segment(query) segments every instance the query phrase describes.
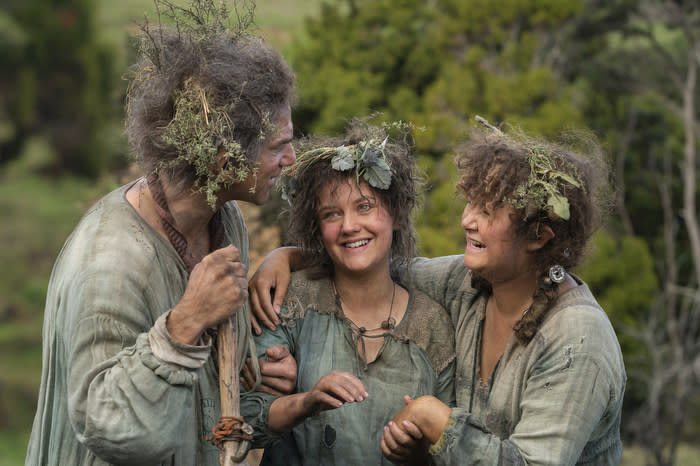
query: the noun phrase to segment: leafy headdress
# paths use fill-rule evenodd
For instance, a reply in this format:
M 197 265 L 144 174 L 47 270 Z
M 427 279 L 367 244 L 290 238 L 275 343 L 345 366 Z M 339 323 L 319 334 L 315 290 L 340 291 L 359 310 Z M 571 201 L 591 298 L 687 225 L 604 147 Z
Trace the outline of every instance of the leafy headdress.
M 386 190 L 390 187 L 392 175 L 390 161 L 384 150 L 389 136 L 382 140 L 372 139 L 364 140 L 352 145 L 342 145 L 335 147 L 321 147 L 312 149 L 297 155 L 297 162 L 293 165 L 284 169 L 278 182 L 283 198 L 291 203 L 294 198 L 297 187 L 297 180 L 299 176 L 313 169 L 318 163 L 329 161 L 333 169 L 340 172 L 344 172 L 353 170 L 355 179 L 358 184 L 363 180 L 374 188 Z
M 506 200 L 516 209 L 524 211 L 525 219 L 532 218 L 540 212 L 546 212 L 550 220 L 570 220 L 570 205 L 565 193 L 566 186 L 584 189 L 579 173 L 575 166 L 560 157 L 553 151 L 545 145 L 523 141 L 516 141 L 520 145 L 525 147 L 530 170 L 528 180 L 516 188 L 510 198 Z M 512 142 L 509 136 L 480 116 L 476 116 L 477 121 L 492 131 L 491 138 L 499 138 Z
M 387 144 L 391 144 L 390 140 L 395 140 L 403 139 L 402 146 L 407 147 L 412 144 L 406 140 L 410 138 L 410 131 L 416 128 L 410 123 L 402 121 L 387 122 L 377 127 L 366 125 L 363 137 L 353 144 L 343 144 L 335 146 L 328 146 L 312 144 L 303 146 L 301 151 L 297 151 L 297 159 L 296 163 L 284 169 L 278 180 L 278 188 L 282 194 L 282 198 L 292 203 L 298 186 L 297 181 L 320 163 L 329 163 L 333 170 L 343 173 L 347 172 L 353 175 L 357 184 L 363 181 L 367 182 L 371 187 L 382 190 L 388 190 L 392 182 L 393 167 Z M 395 134 L 401 135 L 398 139 Z
M 166 157 L 150 170 L 158 172 L 184 166 L 191 167 L 195 190 L 206 194 L 209 205 L 214 209 L 217 192 L 254 174 L 255 168 L 250 161 L 249 144 L 243 144 L 235 136 L 236 126 L 230 117 L 241 104 L 255 106 L 252 102 L 242 102 L 244 90 L 228 99 L 221 99 L 205 81 L 209 77 L 197 75 L 184 78 L 172 96 L 173 117 L 160 127 L 160 137 L 175 155 Z M 181 7 L 168 0 L 154 0 L 158 15 L 158 27 L 152 27 L 147 20 L 141 27 L 143 38 L 139 49 L 140 55 L 145 61 L 135 76 L 129 89 L 129 98 L 134 89 L 142 86 L 155 77 L 164 82 L 178 78 L 169 76 L 187 51 L 202 60 L 200 66 L 206 66 L 207 52 L 228 42 L 242 48 L 247 42 L 257 40 L 249 31 L 254 19 L 254 1 L 234 0 L 232 12 L 222 0 L 189 0 L 188 7 Z M 262 124 L 257 139 L 264 140 L 274 128 L 268 112 L 257 110 Z M 222 170 L 214 169 L 221 151 L 228 160 Z

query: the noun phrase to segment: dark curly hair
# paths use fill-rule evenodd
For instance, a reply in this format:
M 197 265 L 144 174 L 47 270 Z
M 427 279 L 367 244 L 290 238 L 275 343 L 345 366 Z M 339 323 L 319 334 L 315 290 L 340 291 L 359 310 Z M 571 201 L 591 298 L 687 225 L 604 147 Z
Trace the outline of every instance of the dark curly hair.
M 412 216 L 421 201 L 419 191 L 423 185 L 423 177 L 416 166 L 413 154 L 413 141 L 407 128 L 372 126 L 362 119 L 355 119 L 350 122 L 345 137 L 307 137 L 295 142 L 295 149 L 298 155 L 298 163 L 286 170 L 291 174 L 285 181 L 294 185 L 293 195 L 287 194 L 290 198 L 290 207 L 283 213 L 289 216 L 288 233 L 289 243 L 297 246 L 306 267 L 314 267 L 321 274 L 333 274 L 333 264 L 319 237 L 320 229 L 318 213 L 321 191 L 329 185 L 333 190 L 344 183 L 357 183 L 355 170 L 338 171 L 332 167 L 330 158 L 317 157 L 308 163 L 303 162 L 303 154 L 321 147 L 331 147 L 348 146 L 371 140 L 382 141 L 388 137 L 384 151 L 391 169 L 391 183 L 388 189 L 369 188 L 389 212 L 398 227 L 393 233 L 391 252 L 392 274 L 400 267 L 405 267 L 409 258 L 417 254 L 416 237 Z
M 190 163 L 167 164 L 178 158 L 177 148 L 165 142 L 162 136 L 174 117 L 177 93 L 183 92 L 186 84 L 194 82 L 205 94 L 209 106 L 213 108 L 225 108 L 232 130 L 225 137 L 240 144 L 246 163 L 251 164 L 256 161 L 265 139 L 272 135 L 273 127 L 270 123 L 276 121 L 283 110 L 292 103 L 295 77 L 291 69 L 278 52 L 268 46 L 259 38 L 246 34 L 218 34 L 203 43 L 177 31 L 162 28 L 148 33 L 143 40 L 148 44 L 133 72 L 134 78 L 128 92 L 126 108 L 126 130 L 133 154 L 147 174 L 168 165 L 170 178 L 184 186 L 192 186 L 201 176 Z
M 516 244 L 524 244 L 528 241 L 538 239 L 544 226 L 550 227 L 555 235 L 544 246 L 532 253 L 533 272 L 538 278 L 539 285 L 534 295 L 533 306 L 514 327 L 516 338 L 525 345 L 533 338 L 545 317 L 554 298 L 557 284 L 547 280 L 551 266 L 560 265 L 569 271 L 581 262 L 585 255 L 587 244 L 592 234 L 600 225 L 609 207 L 608 173 L 601 149 L 592 136 L 583 132 L 567 134 L 560 144 L 529 137 L 516 131 L 507 135 L 488 129 L 474 128 L 467 143 L 458 148 L 455 161 L 461 176 L 456 188 L 469 202 L 494 207 L 509 205 L 515 209 L 512 219 Z M 533 184 L 532 155 L 543 158 L 551 171 L 559 175 L 545 180 L 559 196 L 568 202 L 568 220 L 555 215 L 545 199 L 538 199 L 535 190 L 523 188 Z M 473 284 L 490 294 L 490 284 L 475 273 Z

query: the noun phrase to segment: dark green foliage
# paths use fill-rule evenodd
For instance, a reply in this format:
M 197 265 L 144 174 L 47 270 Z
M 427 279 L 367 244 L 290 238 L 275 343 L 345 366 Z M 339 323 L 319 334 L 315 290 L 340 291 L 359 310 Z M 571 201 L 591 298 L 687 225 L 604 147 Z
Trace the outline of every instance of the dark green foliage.
M 349 117 L 380 111 L 389 119 L 405 119 L 424 127 L 425 131 L 416 135 L 419 150 L 434 155 L 443 153 L 462 136 L 465 125 L 477 112 L 496 122 L 504 121 L 550 135 L 563 128 L 581 123 L 581 115 L 577 107 L 583 95 L 576 85 L 567 84 L 549 64 L 555 52 L 548 49 L 552 38 L 551 28 L 565 22 L 581 9 L 582 2 L 504 2 L 449 0 L 427 2 L 416 0 L 351 1 L 349 9 L 337 4 L 324 6 L 319 18 L 307 20 L 307 37 L 297 42 L 292 59 L 299 78 L 300 103 L 296 123 L 305 132 L 331 132 L 339 130 Z
M 573 23 L 583 10 L 584 2 L 580 0 L 539 2 L 468 0 L 421 1 L 417 0 L 359 0 L 324 5 L 319 17 L 307 20 L 305 37 L 298 39 L 293 50 L 292 62 L 298 75 L 300 102 L 295 111 L 295 125 L 304 133 L 332 133 L 340 130 L 350 117 L 381 111 L 383 118 L 409 120 L 424 129 L 415 133 L 418 152 L 439 159 L 464 137 L 466 126 L 472 124 L 474 115 L 480 114 L 495 122 L 506 122 L 530 131 L 551 136 L 564 129 L 583 126 L 581 108 L 589 90 L 582 83 L 564 80 L 564 67 L 558 68 L 562 35 L 572 35 Z M 461 252 L 463 240 L 458 221 L 464 202 L 454 196 L 455 173 L 436 179 L 417 223 L 421 238 L 421 253 L 429 255 Z M 432 166 L 429 171 L 440 166 L 443 173 L 450 170 L 451 156 Z
M 0 67 L 3 71 L 0 77 L 0 125 L 5 128 L 0 133 L 0 162 L 4 162 L 18 155 L 25 140 L 30 136 L 43 135 L 49 138 L 55 149 L 56 159 L 48 169 L 87 175 L 99 173 L 116 162 L 114 153 L 123 148 L 108 146 L 116 140 L 109 135 L 119 114 L 119 103 L 116 90 L 116 75 L 112 68 L 113 52 L 98 41 L 93 22 L 95 3 L 90 0 L 40 0 L 26 1 L 10 0 L 4 11 L 0 13 L 0 22 L 10 26 L 6 28 L 0 28 L 3 45 L 0 49 Z
M 462 196 L 457 195 L 455 188 L 458 177 L 457 170 L 452 160 L 452 156 L 448 154 L 439 159 L 424 157 L 419 161 L 420 167 L 428 176 L 428 186 L 431 190 L 424 203 L 416 221 L 421 254 L 430 257 L 454 254 L 463 254 L 465 245 L 464 233 L 458 221 L 465 206 L 465 201 Z

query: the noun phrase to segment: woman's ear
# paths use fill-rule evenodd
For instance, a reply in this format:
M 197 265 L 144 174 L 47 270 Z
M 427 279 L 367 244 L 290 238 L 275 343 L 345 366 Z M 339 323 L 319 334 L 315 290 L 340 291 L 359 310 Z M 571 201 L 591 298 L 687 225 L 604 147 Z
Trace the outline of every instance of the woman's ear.
M 556 236 L 553 231 L 549 225 L 545 225 L 539 229 L 539 238 L 529 241 L 526 246 L 526 250 L 529 252 L 534 252 L 540 249 L 550 240 Z

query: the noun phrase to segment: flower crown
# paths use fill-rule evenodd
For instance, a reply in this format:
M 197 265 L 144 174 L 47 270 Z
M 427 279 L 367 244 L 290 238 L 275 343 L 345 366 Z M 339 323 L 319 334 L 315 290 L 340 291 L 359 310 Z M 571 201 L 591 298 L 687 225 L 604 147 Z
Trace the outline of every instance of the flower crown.
M 551 220 L 570 220 L 570 205 L 568 199 L 562 192 L 565 184 L 582 189 L 583 185 L 576 167 L 564 160 L 549 147 L 533 144 L 527 141 L 515 143 L 527 149 L 527 157 L 530 167 L 530 173 L 527 181 L 516 188 L 513 194 L 513 198 L 508 200 L 515 209 L 525 209 L 525 219 L 533 217 L 537 212 L 546 211 Z M 493 131 L 493 136 L 510 140 L 501 130 L 492 125 L 482 117 L 476 115 L 476 121 Z M 556 165 L 563 165 L 568 172 L 563 171 Z
M 350 145 L 343 145 L 335 147 L 322 147 L 313 149 L 297 155 L 297 160 L 295 164 L 284 169 L 279 180 L 282 198 L 290 202 L 294 198 L 296 189 L 296 180 L 308 170 L 312 169 L 317 163 L 329 159 L 333 170 L 343 172 L 354 169 L 357 184 L 363 179 L 371 186 L 375 188 L 385 190 L 389 188 L 391 184 L 392 174 L 390 161 L 385 151 L 388 136 L 381 141 L 377 139 L 371 139 Z

